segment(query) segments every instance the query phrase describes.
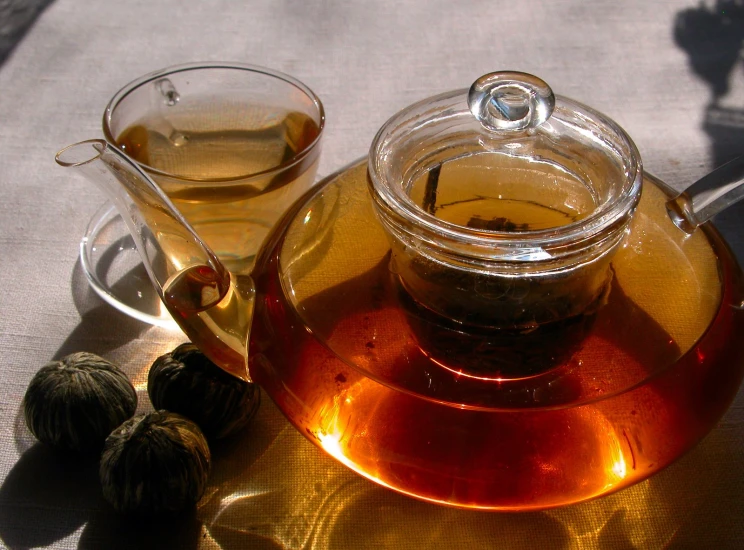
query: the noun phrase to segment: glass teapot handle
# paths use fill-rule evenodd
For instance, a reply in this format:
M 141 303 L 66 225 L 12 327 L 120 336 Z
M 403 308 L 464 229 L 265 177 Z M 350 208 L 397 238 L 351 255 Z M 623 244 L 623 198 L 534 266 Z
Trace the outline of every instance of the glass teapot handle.
M 694 183 L 675 198 L 667 202 L 666 207 L 670 217 L 675 225 L 690 235 L 698 226 L 704 223 L 723 210 L 744 198 L 744 156 L 740 156 L 709 173 Z

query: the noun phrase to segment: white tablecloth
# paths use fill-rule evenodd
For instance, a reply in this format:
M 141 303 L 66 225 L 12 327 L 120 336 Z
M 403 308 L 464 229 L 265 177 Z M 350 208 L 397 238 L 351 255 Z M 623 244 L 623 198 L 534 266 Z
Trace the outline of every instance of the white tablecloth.
M 0 540 L 9 548 L 50 547 L 313 548 L 630 548 L 738 548 L 744 538 L 744 402 L 742 394 L 716 429 L 693 452 L 651 480 L 596 502 L 542 513 L 496 514 L 457 511 L 415 501 L 375 486 L 342 468 L 297 434 L 266 399 L 250 433 L 215 450 L 215 468 L 205 503 L 192 516 L 150 527 L 115 516 L 100 495 L 94 465 L 67 463 L 35 442 L 24 426 L 20 404 L 31 375 L 50 359 L 78 350 L 93 351 L 122 364 L 142 390 L 142 370 L 183 338 L 177 334 L 133 321 L 102 302 L 89 290 L 77 258 L 79 238 L 104 197 L 83 179 L 54 165 L 54 153 L 69 143 L 101 135 L 102 110 L 115 91 L 137 76 L 173 64 L 204 60 L 229 60 L 266 66 L 297 76 L 322 98 L 328 116 L 320 175 L 329 173 L 365 154 L 376 131 L 390 115 L 410 103 L 442 91 L 467 87 L 481 74 L 506 68 L 541 75 L 557 92 L 588 104 L 616 119 L 636 141 L 647 170 L 680 190 L 744 146 L 744 101 L 744 65 L 739 53 L 744 37 L 744 9 L 740 1 L 649 0 L 405 1 L 202 0 L 198 2 L 135 0 L 104 1 L 56 0 L 40 16 L 0 67 L 0 399 Z M 720 216 L 718 224 L 740 258 L 744 257 L 742 205 Z M 141 410 L 147 410 L 146 392 L 140 391 Z

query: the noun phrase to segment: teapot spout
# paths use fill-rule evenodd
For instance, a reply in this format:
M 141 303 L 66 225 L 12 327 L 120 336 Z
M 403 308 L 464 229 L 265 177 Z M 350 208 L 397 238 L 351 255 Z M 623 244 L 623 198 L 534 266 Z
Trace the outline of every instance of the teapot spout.
M 103 140 L 95 139 L 71 145 L 57 153 L 55 159 L 60 166 L 75 168 L 105 192 L 113 203 L 129 229 L 147 272 L 161 299 L 173 318 L 189 338 L 207 357 L 224 370 L 246 381 L 251 381 L 248 369 L 248 341 L 253 310 L 255 291 L 251 277 L 236 277 L 229 272 L 183 217 L 156 183 L 123 153 Z

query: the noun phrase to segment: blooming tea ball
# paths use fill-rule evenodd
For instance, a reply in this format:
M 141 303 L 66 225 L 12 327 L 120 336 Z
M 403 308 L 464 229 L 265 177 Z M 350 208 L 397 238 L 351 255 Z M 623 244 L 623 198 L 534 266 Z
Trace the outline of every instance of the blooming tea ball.
M 158 411 L 143 415 L 139 415 L 129 420 L 113 431 L 106 440 L 101 458 L 99 474 L 104 497 L 119 512 L 145 516 L 164 514 L 172 515 L 195 505 L 204 493 L 210 468 L 211 455 L 204 435 L 196 424 L 180 415 L 167 411 Z
M 232 435 L 246 426 L 255 414 L 260 403 L 260 390 L 258 386 L 239 379 L 221 369 L 200 352 L 191 342 L 179 346 L 170 353 L 164 355 L 155 360 L 149 372 L 147 389 L 151 402 L 156 409 L 163 409 L 179 413 L 196 422 L 208 438 L 217 439 Z
M 100 451 L 106 438 L 112 430 L 134 415 L 137 404 L 136 391 L 124 372 L 114 364 L 92 353 L 78 352 L 67 356 L 58 361 L 51 362 L 40 369 L 32 379 L 24 397 L 23 406 L 25 419 L 29 429 L 39 441 L 58 448 L 80 452 Z

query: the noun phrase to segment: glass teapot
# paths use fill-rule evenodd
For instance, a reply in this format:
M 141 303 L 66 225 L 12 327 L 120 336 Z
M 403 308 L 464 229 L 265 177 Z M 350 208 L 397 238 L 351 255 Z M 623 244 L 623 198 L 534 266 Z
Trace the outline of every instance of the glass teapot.
M 547 84 L 530 74 L 501 72 L 482 76 L 469 89 L 443 94 L 410 106 L 389 120 L 374 139 L 369 156 L 326 178 L 290 209 L 262 248 L 251 276 L 230 274 L 151 179 L 120 150 L 100 139 L 72 145 L 56 155 L 58 164 L 79 169 L 109 194 L 131 231 L 148 272 L 166 307 L 187 335 L 210 359 L 235 376 L 259 383 L 302 434 L 344 464 L 377 483 L 417 498 L 455 506 L 501 510 L 541 509 L 588 500 L 643 480 L 687 451 L 716 424 L 736 394 L 744 372 L 744 350 L 735 343 L 744 331 L 742 274 L 723 240 L 705 220 L 740 197 L 741 161 L 722 168 L 676 196 L 661 182 L 643 173 L 639 153 L 623 130 L 599 112 L 553 93 Z

